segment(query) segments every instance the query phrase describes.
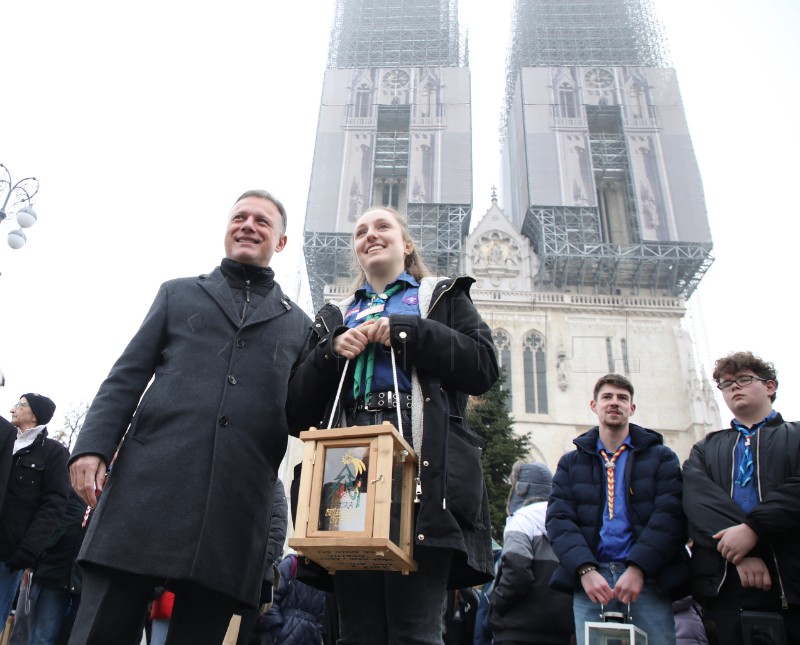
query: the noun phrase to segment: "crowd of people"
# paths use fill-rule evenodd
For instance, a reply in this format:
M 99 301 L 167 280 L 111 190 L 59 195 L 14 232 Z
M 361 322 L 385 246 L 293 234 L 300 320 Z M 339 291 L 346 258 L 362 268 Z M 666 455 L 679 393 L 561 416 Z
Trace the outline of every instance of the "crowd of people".
M 586 643 L 587 624 L 621 621 L 646 633 L 650 643 L 800 643 L 800 424 L 785 421 L 773 407 L 779 382 L 773 364 L 744 351 L 718 359 L 713 376 L 733 417 L 731 424 L 697 442 L 683 466 L 659 433 L 634 424 L 634 386 L 626 376 L 608 373 L 596 382 L 589 405 L 598 425 L 574 439 L 575 448 L 562 456 L 554 472 L 543 463 L 514 464 L 502 546 L 491 540 L 488 498 L 480 463 L 481 441 L 466 424 L 467 397 L 483 395 L 500 376 L 491 333 L 469 297 L 471 277 L 436 278 L 425 265 L 403 215 L 388 207 L 368 208 L 355 223 L 352 243 L 356 271 L 350 297 L 322 308 L 312 320 L 280 290 L 269 261 L 286 246 L 286 209 L 271 193 L 251 189 L 237 198 L 227 218 L 223 260 L 211 273 L 164 282 L 140 327 L 95 395 L 71 454 L 46 432 L 56 404 L 43 394 L 25 393 L 0 424 L 0 607 L 10 642 L 19 644 L 138 645 L 144 636 L 151 645 L 220 645 L 229 635 L 232 616 L 240 616 L 237 644 L 304 643 L 352 645 L 490 643 Z M 284 548 L 290 506 L 277 475 L 289 435 L 326 422 L 345 427 L 393 423 L 419 456 L 413 510 L 415 572 L 341 571 L 334 574 L 304 566 Z

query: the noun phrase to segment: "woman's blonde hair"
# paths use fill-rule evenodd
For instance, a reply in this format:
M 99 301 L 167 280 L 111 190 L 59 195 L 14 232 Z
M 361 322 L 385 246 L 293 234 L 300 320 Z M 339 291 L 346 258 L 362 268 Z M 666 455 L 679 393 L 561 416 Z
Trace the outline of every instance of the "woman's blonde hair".
M 399 225 L 403 241 L 412 243 L 412 252 L 405 257 L 404 270 L 418 281 L 425 277 L 431 276 L 432 273 L 423 260 L 415 242 L 412 238 L 406 217 L 390 206 L 376 206 L 365 210 L 360 216 L 376 211 L 383 211 L 391 214 Z M 366 281 L 366 275 L 359 263 L 355 249 L 355 231 L 352 240 L 352 258 L 353 264 L 352 273 L 357 276 L 351 284 L 350 292 L 355 293 Z

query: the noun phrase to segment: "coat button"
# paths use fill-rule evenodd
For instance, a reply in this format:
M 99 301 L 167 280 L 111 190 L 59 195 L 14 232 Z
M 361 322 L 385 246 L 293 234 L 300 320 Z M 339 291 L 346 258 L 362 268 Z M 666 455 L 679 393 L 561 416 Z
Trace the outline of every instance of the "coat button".
M 320 323 L 316 323 L 315 326 L 316 328 L 320 328 L 322 325 Z
M 423 462 L 423 466 L 426 467 L 430 466 L 429 465 L 429 461 L 425 460 Z
M 245 341 L 243 339 L 239 338 L 236 341 L 236 347 L 239 348 L 244 348 L 246 345 Z
M 425 537 L 424 534 L 420 534 L 422 533 L 418 534 L 417 539 L 420 541 L 424 541 Z
M 237 384 L 237 379 L 232 375 L 228 375 L 227 379 L 230 384 L 233 385 Z
M 429 403 L 430 402 L 430 398 L 428 397 L 426 397 L 425 400 L 426 403 Z
M 224 415 L 219 417 L 218 421 L 220 426 L 225 427 L 229 424 L 229 420 L 226 415 L 225 417 Z
M 405 340 L 407 337 L 407 332 L 403 331 L 401 331 L 398 335 L 400 339 Z

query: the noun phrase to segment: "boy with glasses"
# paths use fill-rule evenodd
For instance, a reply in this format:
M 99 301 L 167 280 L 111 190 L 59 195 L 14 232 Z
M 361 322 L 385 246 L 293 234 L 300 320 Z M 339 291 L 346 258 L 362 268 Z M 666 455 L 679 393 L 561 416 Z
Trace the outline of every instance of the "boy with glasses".
M 690 523 L 690 536 L 694 542 L 692 565 L 692 594 L 710 610 L 721 643 L 742 644 L 752 612 L 773 612 L 768 621 L 782 617 L 788 642 L 800 642 L 800 479 L 800 424 L 785 421 L 773 408 L 778 382 L 774 366 L 749 352 L 737 352 L 716 361 L 713 376 L 733 417 L 730 428 L 711 433 L 694 446 L 684 466 L 684 508 Z

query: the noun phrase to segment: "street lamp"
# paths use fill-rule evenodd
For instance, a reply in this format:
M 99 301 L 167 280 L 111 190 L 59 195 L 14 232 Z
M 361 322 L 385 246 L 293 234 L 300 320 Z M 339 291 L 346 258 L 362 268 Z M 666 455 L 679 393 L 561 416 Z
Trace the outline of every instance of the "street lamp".
M 32 200 L 39 188 L 39 181 L 34 177 L 28 177 L 20 180 L 13 185 L 10 173 L 4 165 L 0 163 L 0 199 L 5 191 L 5 197 L 0 208 L 0 224 L 7 221 L 10 225 L 15 218 L 19 227 L 9 233 L 7 239 L 9 246 L 14 249 L 18 249 L 25 245 L 26 239 L 23 229 L 33 226 L 37 220 L 37 216 L 31 205 Z

